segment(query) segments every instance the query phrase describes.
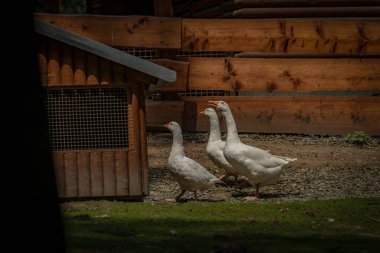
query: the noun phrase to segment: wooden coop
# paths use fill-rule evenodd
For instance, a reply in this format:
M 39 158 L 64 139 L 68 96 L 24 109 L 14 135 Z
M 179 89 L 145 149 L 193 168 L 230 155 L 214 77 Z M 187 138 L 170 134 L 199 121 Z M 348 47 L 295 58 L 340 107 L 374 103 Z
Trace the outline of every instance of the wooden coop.
M 36 32 L 40 34 L 40 51 L 38 55 L 41 78 L 46 97 L 45 102 L 48 115 L 49 127 L 49 134 L 53 151 L 53 159 L 59 198 L 66 199 L 107 198 L 126 200 L 131 199 L 141 201 L 149 192 L 147 146 L 146 142 L 145 91 L 148 85 L 174 81 L 176 77 L 176 72 L 124 52 L 99 42 L 62 29 L 50 24 L 36 20 L 35 25 Z

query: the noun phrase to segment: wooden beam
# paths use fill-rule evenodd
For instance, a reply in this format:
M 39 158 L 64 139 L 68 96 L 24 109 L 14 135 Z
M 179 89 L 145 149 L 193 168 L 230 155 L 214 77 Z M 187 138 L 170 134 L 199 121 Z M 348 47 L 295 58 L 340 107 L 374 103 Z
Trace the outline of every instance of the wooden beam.
M 131 99 L 132 109 L 132 115 L 128 117 L 132 117 L 132 128 L 134 141 L 133 142 L 134 144 L 129 153 L 129 158 L 128 156 L 129 164 L 129 192 L 130 196 L 141 196 L 143 193 L 143 186 L 141 156 L 141 135 L 140 122 L 139 103 L 138 98 L 139 94 L 138 90 L 139 88 L 137 84 L 134 84 L 132 87 Z
M 176 81 L 172 82 L 168 82 L 160 84 L 157 84 L 156 89 L 157 91 L 161 91 L 165 92 L 170 91 L 186 91 L 187 87 L 188 78 L 189 66 L 189 62 L 178 61 L 167 59 L 153 59 L 155 60 L 150 60 L 154 63 L 175 71 L 176 71 L 177 75 L 177 77 Z
M 380 7 L 374 6 L 356 6 L 354 7 L 350 6 L 348 7 L 296 7 L 274 8 L 275 7 L 267 8 L 244 8 L 233 11 L 232 17 L 239 18 L 303 18 L 326 17 L 380 17 Z
M 321 53 L 353 55 L 380 55 L 380 19 L 365 19 L 361 20 L 347 19 L 320 19 L 316 20 L 308 19 L 222 19 L 183 19 L 182 24 L 182 51 L 247 51 L 277 53 Z
M 147 141 L 146 116 L 145 99 L 145 95 L 143 86 L 139 86 L 138 89 L 139 114 L 139 118 L 140 122 L 139 121 L 140 131 L 140 143 L 141 151 L 140 153 L 141 157 L 142 179 L 143 191 L 143 195 L 149 195 L 149 162 L 148 160 Z
M 66 30 L 111 46 L 118 47 L 152 48 L 165 49 L 179 49 L 181 45 L 181 19 L 173 18 L 164 18 L 145 16 L 117 16 L 95 15 L 63 15 L 41 14 L 34 14 L 35 19 L 41 21 L 54 25 Z
M 274 7 L 295 6 L 376 6 L 380 5 L 380 0 L 234 0 L 234 5 L 237 7 Z
M 380 135 L 380 97 L 354 96 L 341 97 L 335 96 L 314 97 L 306 96 L 301 97 L 183 97 L 185 103 L 194 104 L 185 111 L 186 118 L 193 119 L 183 126 L 185 131 L 209 131 L 209 122 L 207 118 L 203 116 L 199 116 L 199 112 L 208 107 L 207 100 L 223 100 L 229 103 L 237 125 L 238 132 L 272 133 L 317 134 L 336 134 L 343 135 L 351 132 L 360 130 L 370 135 Z M 222 130 L 226 131 L 224 120 L 222 120 Z
M 184 101 L 157 101 L 145 100 L 146 108 L 146 117 L 147 127 L 154 128 L 164 129 L 163 125 L 168 123 L 171 121 L 175 121 L 182 125 L 183 116 L 184 110 Z
M 331 59 L 283 58 L 209 58 L 195 57 L 190 59 L 189 80 L 188 90 L 215 90 L 238 91 L 290 92 L 331 91 L 358 91 L 362 90 L 375 91 L 380 91 L 380 58 L 356 59 L 347 58 Z
M 234 54 L 234 57 L 241 58 L 348 58 L 348 56 L 343 54 L 339 54 L 317 53 L 271 53 L 251 52 L 240 52 Z M 350 58 L 375 58 L 378 56 L 374 55 L 351 55 Z
M 144 74 L 164 81 L 171 82 L 176 80 L 176 73 L 173 71 L 135 56 L 109 46 L 99 42 L 66 30 L 36 19 L 34 24 L 36 32 L 42 35 L 75 47 L 90 53 L 104 58 L 120 64 L 135 71 L 138 71 Z
M 41 84 L 45 86 L 47 85 L 48 75 L 48 68 L 47 49 L 47 42 L 45 38 L 41 36 L 40 36 L 38 41 L 39 41 L 40 46 L 39 49 L 37 56 L 38 59 L 39 69 Z

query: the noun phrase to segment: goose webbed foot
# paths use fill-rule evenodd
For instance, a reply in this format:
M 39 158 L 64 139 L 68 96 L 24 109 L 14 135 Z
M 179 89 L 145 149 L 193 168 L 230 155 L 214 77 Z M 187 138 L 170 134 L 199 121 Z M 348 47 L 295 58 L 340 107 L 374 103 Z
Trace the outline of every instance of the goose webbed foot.
M 255 185 L 256 190 L 254 196 L 248 196 L 244 198 L 247 201 L 257 201 L 255 200 L 259 199 L 260 195 L 259 189 L 260 187 L 260 183 L 256 184 Z
M 227 175 L 223 175 L 218 178 L 218 179 L 222 181 L 224 181 L 227 177 Z

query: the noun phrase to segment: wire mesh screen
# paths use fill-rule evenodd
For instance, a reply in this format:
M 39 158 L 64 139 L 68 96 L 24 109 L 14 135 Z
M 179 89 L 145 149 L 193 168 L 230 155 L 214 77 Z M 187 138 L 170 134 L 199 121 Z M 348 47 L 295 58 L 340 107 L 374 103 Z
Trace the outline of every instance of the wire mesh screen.
M 234 56 L 236 52 L 215 51 L 182 51 L 178 50 L 176 54 L 177 57 L 210 57 L 214 58 L 225 57 L 234 57 Z
M 57 151 L 68 150 L 84 150 L 103 149 L 128 148 L 128 113 L 127 88 L 92 88 L 90 89 L 62 89 L 58 90 L 52 89 L 47 89 L 45 102 L 47 109 L 48 115 L 49 135 L 53 150 Z
M 218 90 L 188 90 L 188 91 L 180 93 L 178 93 L 180 97 L 181 96 L 197 96 L 195 97 L 204 96 L 231 96 L 231 92 L 230 91 Z
M 130 48 L 120 48 L 121 51 L 128 53 L 141 58 L 146 59 L 152 59 L 159 58 L 159 50 L 151 49 Z

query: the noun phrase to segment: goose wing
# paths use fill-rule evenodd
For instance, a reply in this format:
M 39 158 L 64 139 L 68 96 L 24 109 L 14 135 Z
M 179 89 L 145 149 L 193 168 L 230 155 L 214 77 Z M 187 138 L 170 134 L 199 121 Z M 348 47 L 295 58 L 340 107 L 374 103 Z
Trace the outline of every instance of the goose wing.
M 198 181 L 208 182 L 212 179 L 218 179 L 200 164 L 194 160 L 185 156 L 186 157 L 180 157 L 176 159 L 173 160 L 171 166 L 175 168 L 175 169 L 176 170 L 172 172 L 180 176 L 184 178 L 184 179 Z
M 284 165 L 289 163 L 290 162 L 278 156 L 273 155 L 267 151 L 248 145 L 244 144 L 242 144 L 238 151 L 241 157 L 246 160 L 246 162 L 250 161 L 260 167 L 267 168 L 273 168 Z

